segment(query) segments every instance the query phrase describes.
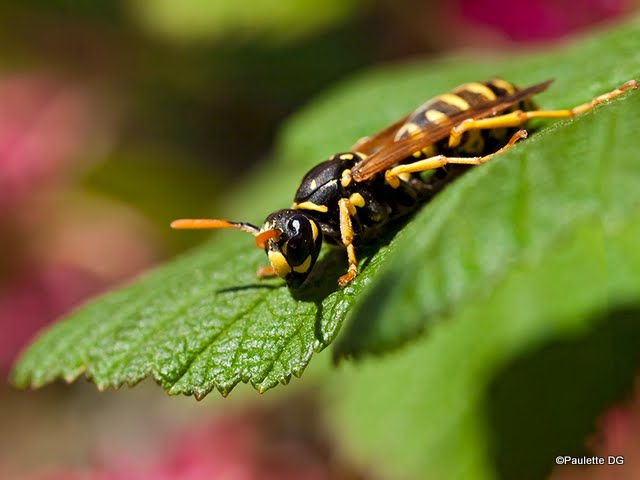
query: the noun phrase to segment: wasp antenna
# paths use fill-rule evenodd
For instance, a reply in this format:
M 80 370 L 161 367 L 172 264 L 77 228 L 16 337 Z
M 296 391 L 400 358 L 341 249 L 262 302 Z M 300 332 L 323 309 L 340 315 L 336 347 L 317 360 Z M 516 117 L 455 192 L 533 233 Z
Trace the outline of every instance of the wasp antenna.
M 266 241 L 272 238 L 277 237 L 283 232 L 278 229 L 270 229 L 259 233 L 255 239 L 256 246 L 260 249 L 264 249 L 265 247 Z
M 170 226 L 174 229 L 205 229 L 228 228 L 236 228 L 252 234 L 256 236 L 260 233 L 259 228 L 249 223 L 241 222 L 233 222 L 225 220 L 213 219 L 179 219 L 173 221 Z

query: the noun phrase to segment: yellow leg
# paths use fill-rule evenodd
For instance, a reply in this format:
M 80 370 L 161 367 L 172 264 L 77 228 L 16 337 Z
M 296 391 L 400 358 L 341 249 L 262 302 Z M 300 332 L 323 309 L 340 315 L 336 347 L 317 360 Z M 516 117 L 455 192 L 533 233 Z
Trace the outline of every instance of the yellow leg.
M 462 135 L 467 131 L 477 129 L 488 129 L 506 127 L 513 127 L 520 126 L 530 119 L 539 118 L 571 118 L 586 112 L 593 108 L 597 105 L 622 95 L 626 90 L 638 88 L 638 81 L 631 80 L 614 90 L 599 96 L 590 101 L 570 109 L 563 110 L 517 111 L 503 115 L 475 120 L 473 119 L 468 119 L 462 122 L 451 130 L 449 140 L 449 147 L 453 148 L 460 144 Z
M 346 286 L 357 276 L 357 261 L 353 244 L 353 229 L 351 220 L 351 216 L 355 214 L 355 208 L 347 198 L 343 198 L 339 200 L 340 226 L 341 239 L 347 251 L 348 259 L 348 272 L 337 280 L 340 286 Z
M 422 160 L 413 163 L 400 165 L 390 169 L 385 172 L 385 180 L 391 187 L 396 188 L 400 185 L 400 181 L 397 177 L 401 174 L 406 173 L 417 173 L 429 170 L 440 168 L 448 164 L 454 164 L 477 165 L 484 163 L 496 155 L 502 153 L 511 147 L 519 140 L 527 137 L 527 130 L 520 130 L 514 134 L 506 145 L 494 153 L 481 157 L 447 157 L 443 155 L 438 155 Z

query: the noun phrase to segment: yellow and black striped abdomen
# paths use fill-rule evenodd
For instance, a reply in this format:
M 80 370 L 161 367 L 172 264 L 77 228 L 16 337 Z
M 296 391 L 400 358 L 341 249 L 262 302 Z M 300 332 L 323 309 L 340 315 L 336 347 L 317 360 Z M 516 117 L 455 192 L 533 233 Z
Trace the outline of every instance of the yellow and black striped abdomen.
M 396 141 L 407 137 L 418 131 L 427 130 L 431 127 L 446 123 L 450 117 L 465 111 L 472 111 L 517 91 L 517 87 L 502 79 L 494 79 L 483 82 L 475 82 L 462 85 L 447 93 L 434 98 L 428 101 L 410 115 L 407 121 L 398 131 L 395 138 Z M 414 154 L 413 158 L 421 158 L 441 154 L 457 156 L 478 156 L 488 154 L 504 146 L 516 129 L 501 128 L 489 130 L 472 130 L 465 133 L 459 145 L 453 149 L 448 149 L 448 139 L 444 139 Z M 536 108 L 529 100 L 506 109 L 503 114 L 518 109 L 531 110 Z

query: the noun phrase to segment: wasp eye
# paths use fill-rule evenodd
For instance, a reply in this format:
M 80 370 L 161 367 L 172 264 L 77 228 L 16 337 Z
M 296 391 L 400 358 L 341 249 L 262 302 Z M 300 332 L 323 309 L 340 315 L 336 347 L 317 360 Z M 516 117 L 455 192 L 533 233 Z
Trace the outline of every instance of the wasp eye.
M 311 233 L 311 228 L 308 219 L 303 215 L 294 215 L 288 222 L 287 227 L 291 237 L 299 236 L 301 235 L 303 236 L 307 233 Z
M 306 259 L 314 250 L 314 240 L 313 231 L 309 220 L 303 215 L 295 215 L 288 221 L 287 226 L 288 240 L 286 244 L 287 258 L 292 265 L 297 265 L 303 263 Z

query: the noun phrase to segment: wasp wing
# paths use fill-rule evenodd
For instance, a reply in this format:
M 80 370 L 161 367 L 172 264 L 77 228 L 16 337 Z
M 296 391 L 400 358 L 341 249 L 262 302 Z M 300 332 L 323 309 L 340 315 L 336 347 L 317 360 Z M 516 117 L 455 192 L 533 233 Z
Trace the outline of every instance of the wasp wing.
M 403 117 L 374 135 L 374 136 L 362 138 L 351 147 L 351 151 L 356 151 L 367 155 L 371 155 L 379 150 L 385 144 L 393 141 L 397 132 L 406 122 L 409 118 L 411 114 L 408 114 Z
M 466 119 L 478 119 L 494 115 L 532 96 L 545 90 L 553 80 L 549 80 L 501 97 L 493 101 L 484 103 L 450 116 L 440 124 L 429 124 L 428 128 L 415 132 L 411 135 L 398 141 L 393 141 L 394 134 L 402 125 L 402 120 L 406 120 L 408 116 L 398 121 L 372 138 L 384 137 L 386 143 L 378 146 L 377 150 L 352 168 L 352 174 L 355 181 L 361 182 L 409 157 L 414 153 L 449 136 L 451 129 Z

